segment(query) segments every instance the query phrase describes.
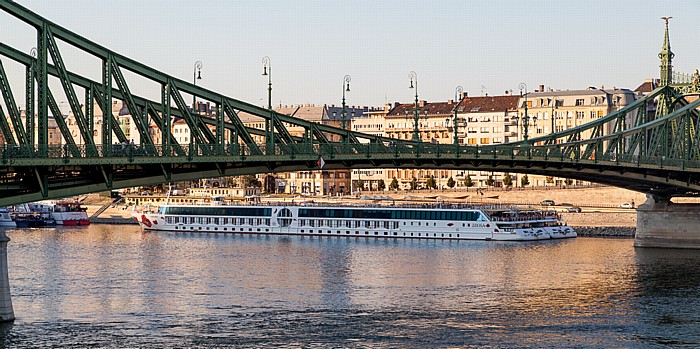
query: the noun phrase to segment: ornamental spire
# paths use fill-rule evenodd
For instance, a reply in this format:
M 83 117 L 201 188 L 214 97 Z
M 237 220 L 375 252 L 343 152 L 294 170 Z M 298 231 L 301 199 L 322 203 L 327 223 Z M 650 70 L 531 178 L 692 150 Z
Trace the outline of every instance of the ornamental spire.
M 670 44 L 668 26 L 669 19 L 673 17 L 661 17 L 665 22 L 665 28 L 664 41 L 661 52 L 658 55 L 661 61 L 660 66 L 660 85 L 664 86 L 672 83 L 672 60 L 674 56 L 673 52 L 671 51 Z

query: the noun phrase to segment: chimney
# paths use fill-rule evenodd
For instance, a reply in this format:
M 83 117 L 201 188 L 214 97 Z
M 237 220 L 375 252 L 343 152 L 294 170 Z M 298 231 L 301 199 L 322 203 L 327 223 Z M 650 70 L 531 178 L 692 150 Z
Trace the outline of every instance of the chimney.
M 544 85 L 542 84 L 540 85 L 539 86 L 539 92 L 544 92 Z
M 423 100 L 420 100 L 418 104 L 419 107 L 424 107 L 425 105 L 426 103 L 427 105 L 427 101 Z
M 467 91 L 463 91 L 462 94 L 461 98 L 463 99 L 464 98 L 468 97 L 468 93 Z

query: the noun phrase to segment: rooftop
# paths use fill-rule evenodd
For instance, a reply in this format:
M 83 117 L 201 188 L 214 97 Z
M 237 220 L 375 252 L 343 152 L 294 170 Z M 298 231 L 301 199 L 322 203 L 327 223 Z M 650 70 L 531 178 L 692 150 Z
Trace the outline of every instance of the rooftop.
M 464 97 L 457 107 L 457 113 L 463 113 L 489 112 L 500 111 L 513 111 L 517 110 L 517 104 L 520 97 L 516 95 L 508 95 L 504 96 L 495 96 L 473 97 Z

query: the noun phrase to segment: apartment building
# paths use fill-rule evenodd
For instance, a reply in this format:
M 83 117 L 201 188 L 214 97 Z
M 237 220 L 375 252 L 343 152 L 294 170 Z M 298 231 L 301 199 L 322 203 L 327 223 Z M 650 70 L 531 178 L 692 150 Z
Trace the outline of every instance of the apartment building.
M 595 120 L 623 108 L 636 100 L 636 96 L 634 92 L 628 89 L 620 89 L 616 88 L 610 89 L 591 87 L 580 90 L 555 90 L 551 89 L 545 90 L 544 85 L 540 85 L 539 89 L 521 97 L 518 103 L 518 120 L 520 124 L 516 124 L 518 139 L 523 139 L 525 131 L 524 121 L 526 106 L 529 120 L 527 130 L 529 139 L 548 135 L 552 133 L 574 128 Z M 548 176 L 528 176 L 532 186 L 563 186 L 566 179 Z M 591 137 L 591 130 L 580 134 L 584 138 Z M 591 184 L 584 181 L 573 181 L 574 185 Z M 604 133 L 612 131 L 605 128 Z

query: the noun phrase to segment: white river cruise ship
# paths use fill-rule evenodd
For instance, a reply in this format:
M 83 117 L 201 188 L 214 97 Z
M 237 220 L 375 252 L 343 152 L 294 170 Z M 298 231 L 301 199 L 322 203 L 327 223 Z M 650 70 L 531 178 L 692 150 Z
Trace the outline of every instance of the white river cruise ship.
M 265 205 L 162 205 L 154 212 L 133 210 L 132 215 L 145 231 L 255 234 L 267 234 L 393 238 L 524 241 L 577 237 L 575 231 L 561 222 L 556 212 L 537 210 L 522 210 L 504 207 L 492 208 L 454 204 L 390 206 L 310 205 L 289 205 L 280 203 Z

